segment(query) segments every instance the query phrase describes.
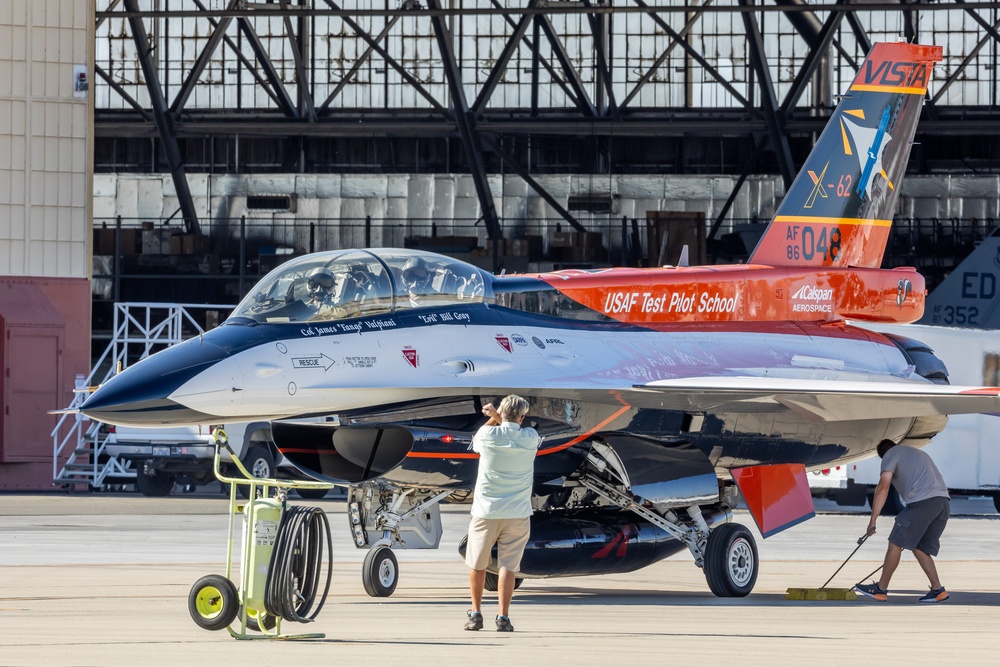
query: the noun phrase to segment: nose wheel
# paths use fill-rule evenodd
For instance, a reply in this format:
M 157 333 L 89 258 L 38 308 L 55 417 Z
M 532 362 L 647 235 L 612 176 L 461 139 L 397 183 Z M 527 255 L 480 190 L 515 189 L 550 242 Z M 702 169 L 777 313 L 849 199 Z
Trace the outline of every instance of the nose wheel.
M 376 546 L 368 551 L 363 564 L 362 573 L 363 584 L 366 592 L 373 597 L 388 597 L 392 595 L 398 582 L 399 569 L 397 560 L 391 549 L 385 546 Z
M 754 538 L 748 529 L 737 523 L 726 523 L 711 530 L 705 551 L 704 566 L 705 575 L 711 591 L 718 597 L 742 597 L 748 595 L 753 589 L 758 573 L 758 554 Z

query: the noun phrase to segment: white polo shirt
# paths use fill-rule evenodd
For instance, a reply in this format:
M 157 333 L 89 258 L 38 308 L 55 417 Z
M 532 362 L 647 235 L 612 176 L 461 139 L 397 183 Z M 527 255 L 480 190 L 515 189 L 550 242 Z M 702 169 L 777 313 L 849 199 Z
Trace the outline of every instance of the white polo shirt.
M 476 517 L 487 519 L 505 519 L 526 518 L 532 515 L 531 499 L 534 461 L 541 439 L 534 428 L 523 428 L 515 422 L 504 422 L 497 426 L 483 425 L 473 438 L 473 451 L 480 454 L 478 472 L 471 514 Z

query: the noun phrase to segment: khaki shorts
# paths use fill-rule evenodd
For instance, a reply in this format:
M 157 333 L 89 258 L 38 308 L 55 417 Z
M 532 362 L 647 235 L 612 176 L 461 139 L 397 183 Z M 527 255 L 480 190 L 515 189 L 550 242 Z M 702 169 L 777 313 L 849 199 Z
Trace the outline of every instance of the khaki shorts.
M 498 567 L 513 572 L 518 571 L 523 553 L 530 535 L 530 518 L 504 519 L 485 519 L 472 516 L 470 522 L 468 540 L 466 550 L 466 563 L 472 570 L 485 570 L 490 563 L 493 544 L 497 544 L 498 560 Z

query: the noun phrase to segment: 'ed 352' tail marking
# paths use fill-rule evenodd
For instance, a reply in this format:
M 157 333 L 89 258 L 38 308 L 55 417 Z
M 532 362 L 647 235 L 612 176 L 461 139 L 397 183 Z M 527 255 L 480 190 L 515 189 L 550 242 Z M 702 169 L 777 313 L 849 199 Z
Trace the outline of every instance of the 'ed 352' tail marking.
M 942 56 L 942 48 L 900 43 L 882 43 L 872 48 L 799 174 L 790 187 L 750 259 L 750 263 L 778 266 L 880 267 L 898 197 L 898 185 L 903 176 L 933 66 Z

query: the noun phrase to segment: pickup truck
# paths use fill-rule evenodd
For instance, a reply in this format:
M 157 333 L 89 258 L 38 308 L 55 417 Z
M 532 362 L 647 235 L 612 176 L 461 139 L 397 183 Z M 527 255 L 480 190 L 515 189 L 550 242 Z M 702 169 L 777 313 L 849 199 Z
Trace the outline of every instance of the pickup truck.
M 214 426 L 142 427 L 108 426 L 108 437 L 105 448 L 106 453 L 123 461 L 131 461 L 136 472 L 136 490 L 146 496 L 167 496 L 177 481 L 192 484 L 206 484 L 214 481 L 213 465 L 215 448 L 211 435 Z M 259 478 L 305 478 L 294 467 L 284 461 L 271 442 L 270 425 L 266 422 L 224 424 L 231 447 L 247 470 Z M 325 489 L 305 489 L 297 491 L 301 497 L 312 499 L 322 498 L 327 493 Z M 234 476 L 239 473 L 224 450 L 222 456 L 224 473 Z M 240 485 L 241 494 L 247 491 L 247 487 Z

